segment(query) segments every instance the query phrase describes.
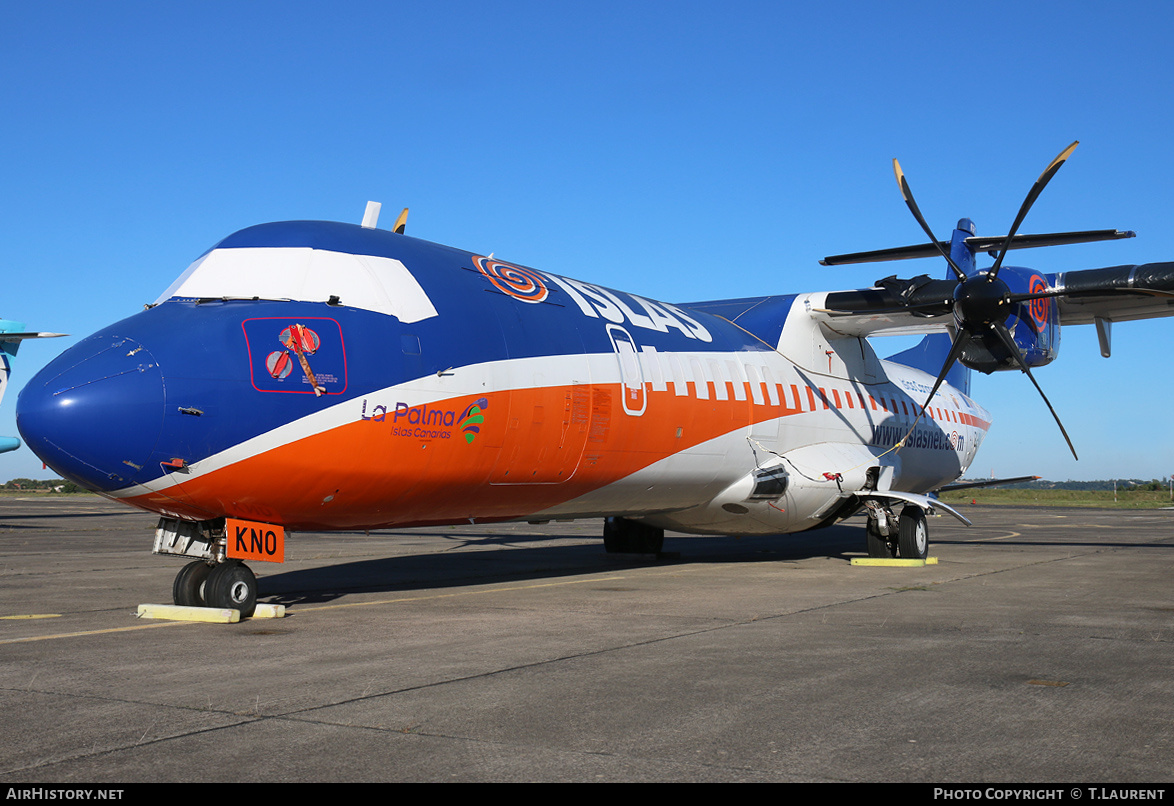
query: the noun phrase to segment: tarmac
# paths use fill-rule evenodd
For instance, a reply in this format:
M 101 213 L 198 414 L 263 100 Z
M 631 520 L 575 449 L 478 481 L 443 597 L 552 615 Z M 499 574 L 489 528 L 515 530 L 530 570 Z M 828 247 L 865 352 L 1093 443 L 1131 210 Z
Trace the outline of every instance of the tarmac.
M 282 566 L 255 562 L 262 602 L 286 605 L 287 617 L 218 624 L 135 618 L 140 603 L 168 604 L 180 560 L 150 554 L 155 516 L 91 496 L 0 497 L 0 782 L 126 785 L 143 782 L 677 782 L 1166 783 L 1174 771 L 1174 512 L 966 506 L 970 529 L 947 517 L 930 518 L 931 553 L 939 564 L 916 568 L 856 567 L 849 560 L 864 556 L 863 519 L 807 534 L 763 538 L 667 536 L 663 557 L 606 555 L 599 521 L 291 535 Z

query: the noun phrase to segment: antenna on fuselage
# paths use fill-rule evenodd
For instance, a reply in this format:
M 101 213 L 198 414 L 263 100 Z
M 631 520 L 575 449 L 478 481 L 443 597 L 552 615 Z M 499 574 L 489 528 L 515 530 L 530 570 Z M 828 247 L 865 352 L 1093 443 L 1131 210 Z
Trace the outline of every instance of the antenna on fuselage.
M 361 226 L 364 228 L 376 229 L 381 207 L 381 203 L 368 200 Z M 405 207 L 397 218 L 392 231 L 399 234 L 404 234 L 408 215 L 409 209 Z
M 373 201 L 368 201 L 366 207 L 364 215 L 361 224 L 362 228 L 376 228 L 381 208 L 381 203 Z

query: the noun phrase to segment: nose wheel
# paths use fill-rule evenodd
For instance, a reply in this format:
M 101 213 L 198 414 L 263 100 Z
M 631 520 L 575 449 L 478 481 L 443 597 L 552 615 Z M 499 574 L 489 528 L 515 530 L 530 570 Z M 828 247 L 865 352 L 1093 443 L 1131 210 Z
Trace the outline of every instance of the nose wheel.
M 232 559 L 212 566 L 202 560 L 195 560 L 182 568 L 173 583 L 173 600 L 176 605 L 187 606 L 202 606 L 238 610 L 243 618 L 251 617 L 255 612 L 258 588 L 255 574 L 245 565 Z
M 206 606 L 204 598 L 204 589 L 207 578 L 213 566 L 202 560 L 196 560 L 184 566 L 177 575 L 173 584 L 173 601 L 175 605 L 201 607 Z

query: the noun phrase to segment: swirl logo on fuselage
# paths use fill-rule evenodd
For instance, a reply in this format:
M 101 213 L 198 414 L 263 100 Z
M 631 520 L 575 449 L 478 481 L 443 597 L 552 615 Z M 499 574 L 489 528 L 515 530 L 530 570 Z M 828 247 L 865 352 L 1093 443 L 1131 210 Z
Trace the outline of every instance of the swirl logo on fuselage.
M 533 271 L 489 257 L 473 256 L 473 262 L 481 273 L 498 289 L 509 296 L 524 302 L 537 303 L 545 301 L 548 295 L 548 290 L 543 280 Z
M 631 294 L 625 294 L 550 273 L 534 271 L 488 257 L 472 255 L 471 259 L 479 271 L 499 291 L 516 300 L 529 303 L 545 302 L 551 290 L 565 292 L 567 303 L 573 303 L 586 317 L 603 319 L 615 324 L 627 324 L 665 333 L 673 328 L 686 338 L 710 343 L 713 337 L 700 322 L 678 307 L 667 303 L 650 301 Z
M 480 430 L 480 426 L 485 419 L 481 412 L 489 406 L 486 398 L 480 398 L 479 400 L 467 407 L 460 417 L 458 424 L 462 429 L 466 443 L 472 443 Z
M 1038 329 L 1042 330 L 1048 324 L 1048 310 L 1050 302 L 1049 298 L 1032 299 L 1029 304 L 1029 312 Z M 1029 282 L 1029 293 L 1034 294 L 1048 291 L 1048 285 L 1042 276 L 1037 274 L 1032 276 Z

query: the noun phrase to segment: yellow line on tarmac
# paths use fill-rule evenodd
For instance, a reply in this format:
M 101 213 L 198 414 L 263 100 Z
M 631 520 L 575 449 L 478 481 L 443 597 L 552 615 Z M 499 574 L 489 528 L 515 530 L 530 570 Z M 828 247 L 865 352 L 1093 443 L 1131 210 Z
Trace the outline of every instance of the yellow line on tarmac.
M 8 639 L 0 639 L 0 645 L 75 637 L 113 633 L 127 632 L 131 631 L 193 624 L 194 622 L 165 621 L 118 628 L 112 628 L 47 635 Z
M 1014 531 L 1010 531 L 1009 533 L 1001 536 L 976 538 L 971 540 L 967 540 L 966 542 L 986 542 L 1000 540 L 1011 539 L 1017 537 L 1022 537 L 1021 533 Z
M 423 601 L 505 592 L 615 581 L 625 579 L 625 576 L 608 576 L 585 579 L 495 588 L 484 588 L 460 592 L 403 597 L 365 602 L 325 605 L 314 607 L 301 607 L 288 615 L 336 609 Z M 139 624 L 131 626 L 6 639 L 0 639 L 0 645 L 125 632 L 166 627 L 189 626 L 200 622 L 182 621 L 159 621 L 148 624 Z M 678 572 L 683 569 L 664 569 Z

